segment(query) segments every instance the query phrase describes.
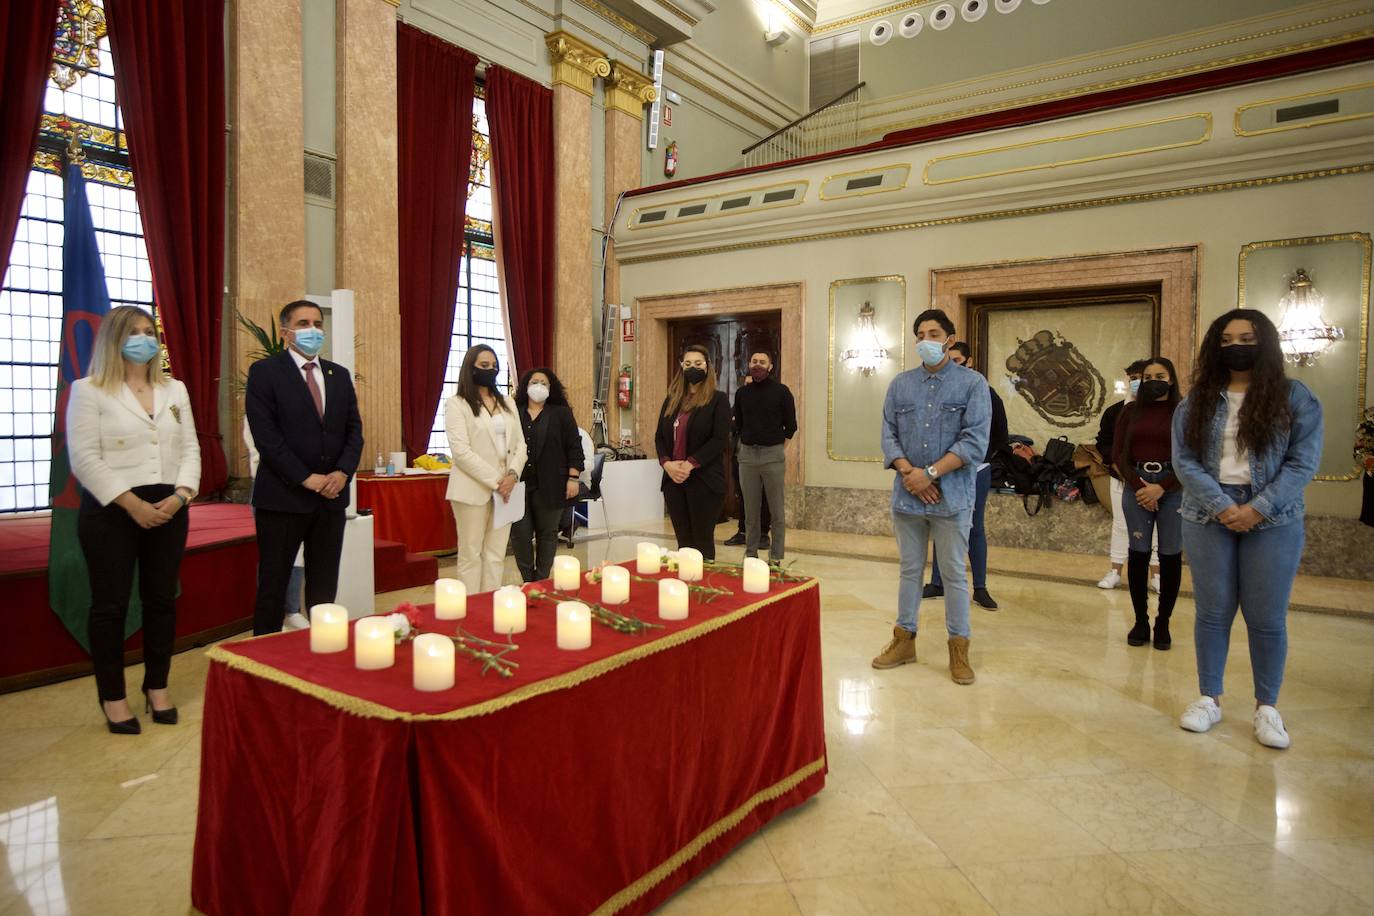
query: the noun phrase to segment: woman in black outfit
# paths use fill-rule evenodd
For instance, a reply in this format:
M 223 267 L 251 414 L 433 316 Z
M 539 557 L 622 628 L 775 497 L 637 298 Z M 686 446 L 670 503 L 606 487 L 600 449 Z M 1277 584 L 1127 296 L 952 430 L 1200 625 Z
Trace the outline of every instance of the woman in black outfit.
M 564 387 L 551 369 L 537 368 L 528 371 L 521 377 L 514 397 L 528 449 L 528 456 L 521 479 L 526 484 L 526 511 L 524 517 L 513 525 L 511 534 L 517 566 L 525 583 L 549 577 L 557 545 L 559 521 L 568 502 L 578 496 L 580 478 L 584 469 L 584 457 L 576 422 L 567 401 Z
M 706 560 L 713 560 L 715 552 L 714 532 L 725 498 L 724 454 L 730 432 L 731 412 L 727 395 L 717 390 L 715 373 L 709 365 L 709 355 L 703 346 L 689 345 L 683 354 L 680 373 L 672 380 L 662 408 L 655 438 L 656 449 L 664 474 L 661 487 L 679 547 L 697 548 Z

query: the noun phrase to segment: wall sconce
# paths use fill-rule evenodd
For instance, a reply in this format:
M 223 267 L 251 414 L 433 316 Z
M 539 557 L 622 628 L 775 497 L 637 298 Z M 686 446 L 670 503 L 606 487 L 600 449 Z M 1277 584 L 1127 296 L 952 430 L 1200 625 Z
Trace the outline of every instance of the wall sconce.
M 1299 268 L 1291 279 L 1289 292 L 1280 302 L 1281 318 L 1278 330 L 1282 350 L 1286 361 L 1296 366 L 1310 367 L 1338 341 L 1344 338 L 1344 329 L 1327 324 L 1322 314 L 1325 299 L 1318 291 L 1304 268 Z
M 870 302 L 866 300 L 860 311 L 855 346 L 843 350 L 840 355 L 847 368 L 867 376 L 871 376 L 882 367 L 888 358 L 888 350 L 882 344 L 873 320 L 875 311 Z

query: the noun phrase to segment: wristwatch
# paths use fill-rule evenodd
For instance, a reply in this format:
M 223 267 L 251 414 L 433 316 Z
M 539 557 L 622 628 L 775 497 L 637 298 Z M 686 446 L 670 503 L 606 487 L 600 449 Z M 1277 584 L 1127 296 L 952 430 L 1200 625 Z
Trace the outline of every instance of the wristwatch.
M 939 476 L 939 472 L 935 465 L 933 464 L 926 467 L 925 471 L 929 478 L 933 480 Z

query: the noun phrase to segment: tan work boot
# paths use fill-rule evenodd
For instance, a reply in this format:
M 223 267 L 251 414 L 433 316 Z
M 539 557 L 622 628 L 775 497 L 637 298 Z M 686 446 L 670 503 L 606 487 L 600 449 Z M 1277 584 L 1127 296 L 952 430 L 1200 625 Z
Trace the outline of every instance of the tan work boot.
M 952 637 L 948 639 L 950 673 L 954 682 L 963 685 L 972 684 L 975 680 L 975 674 L 969 663 L 969 639 L 965 637 Z
M 897 667 L 904 664 L 916 662 L 915 635 L 899 626 L 894 626 L 892 640 L 888 643 L 883 652 L 873 659 L 872 666 L 877 669 L 885 669 Z

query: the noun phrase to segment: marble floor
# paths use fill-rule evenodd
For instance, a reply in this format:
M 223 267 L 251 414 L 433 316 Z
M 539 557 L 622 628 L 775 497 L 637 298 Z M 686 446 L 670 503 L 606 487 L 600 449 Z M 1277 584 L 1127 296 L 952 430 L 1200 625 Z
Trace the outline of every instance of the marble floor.
M 889 636 L 898 583 L 889 539 L 796 532 L 789 543 L 797 570 L 821 578 L 829 778 L 823 793 L 776 820 L 671 899 L 661 911 L 674 914 L 1101 914 L 1374 913 L 1374 585 L 1326 580 L 1301 581 L 1293 601 L 1323 612 L 1290 614 L 1290 656 L 1281 704 L 1294 745 L 1281 753 L 1256 745 L 1250 727 L 1251 685 L 1243 627 L 1234 630 L 1226 719 L 1206 736 L 1180 731 L 1175 717 L 1196 692 L 1190 600 L 1179 602 L 1172 652 L 1127 647 L 1129 596 L 1092 587 L 1104 568 L 1100 559 L 994 549 L 989 586 L 1002 610 L 974 609 L 972 657 L 979 681 L 965 688 L 949 681 L 940 600 L 924 603 L 918 664 L 883 672 L 868 664 Z M 187 912 L 199 760 L 199 723 L 207 662 L 199 650 L 175 658 L 172 687 L 184 724 L 129 737 L 107 735 L 93 706 L 94 684 L 87 678 L 0 697 L 0 914 L 181 914 Z M 578 545 L 584 561 L 632 556 L 634 536 Z M 381 595 L 379 610 L 421 593 Z

